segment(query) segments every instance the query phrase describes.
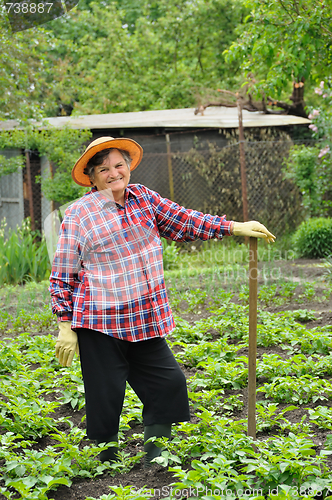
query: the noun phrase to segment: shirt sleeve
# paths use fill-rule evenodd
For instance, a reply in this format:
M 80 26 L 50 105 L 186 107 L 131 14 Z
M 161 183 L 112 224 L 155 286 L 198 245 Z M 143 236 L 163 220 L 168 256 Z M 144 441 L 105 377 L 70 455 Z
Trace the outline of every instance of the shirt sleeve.
M 69 214 L 65 216 L 60 229 L 59 239 L 56 252 L 54 257 L 50 279 L 50 285 L 49 289 L 51 296 L 52 313 L 57 314 L 60 321 L 71 321 L 73 314 L 73 303 L 72 294 L 74 289 L 77 285 L 79 273 L 81 269 L 82 255 L 82 241 L 80 224 L 76 215 Z
M 162 198 L 159 194 L 153 191 L 149 190 L 150 198 L 160 234 L 165 238 L 177 241 L 193 241 L 197 239 L 206 240 L 214 238 L 221 239 L 227 235 L 232 235 L 232 221 L 227 221 L 225 215 L 221 217 L 208 214 L 204 214 L 195 210 L 185 208 L 166 198 Z

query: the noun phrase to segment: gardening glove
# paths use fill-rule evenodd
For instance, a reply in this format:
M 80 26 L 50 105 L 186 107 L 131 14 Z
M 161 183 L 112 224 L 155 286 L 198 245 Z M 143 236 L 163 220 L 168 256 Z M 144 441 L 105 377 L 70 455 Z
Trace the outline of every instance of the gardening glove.
M 267 229 L 264 225 L 256 221 L 252 221 L 244 222 L 243 223 L 233 221 L 233 236 L 243 236 L 260 238 L 264 238 L 266 242 L 270 243 L 274 242 L 276 237 L 271 233 Z
M 78 338 L 76 333 L 71 328 L 71 322 L 63 321 L 59 321 L 59 333 L 58 338 L 56 342 L 55 354 L 59 361 L 62 366 L 71 366 L 72 361 L 75 353 L 79 356 Z

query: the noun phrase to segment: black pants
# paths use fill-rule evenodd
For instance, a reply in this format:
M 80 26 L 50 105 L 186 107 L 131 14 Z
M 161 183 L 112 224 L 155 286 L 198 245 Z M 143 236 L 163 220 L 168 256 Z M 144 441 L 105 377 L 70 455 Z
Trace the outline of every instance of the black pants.
M 85 390 L 87 429 L 87 436 L 91 439 L 105 441 L 118 432 L 120 414 L 121 414 L 127 380 L 143 404 L 143 417 L 144 425 L 171 423 L 190 420 L 186 381 L 185 377 L 167 344 L 165 339 L 159 338 L 136 342 L 129 342 L 111 337 L 103 333 L 87 329 L 77 329 L 79 344 L 81 365 Z

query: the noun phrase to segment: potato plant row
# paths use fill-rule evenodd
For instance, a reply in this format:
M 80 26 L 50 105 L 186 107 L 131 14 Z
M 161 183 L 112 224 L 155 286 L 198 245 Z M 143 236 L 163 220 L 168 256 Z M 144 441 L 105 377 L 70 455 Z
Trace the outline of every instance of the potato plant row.
M 266 499 L 332 498 L 331 458 L 332 449 L 332 325 L 308 328 L 304 322 L 315 318 L 315 312 L 305 309 L 275 313 L 260 308 L 258 319 L 257 406 L 257 440 L 247 437 L 246 390 L 248 371 L 248 307 L 245 299 L 220 289 L 211 299 L 201 288 L 179 292 L 174 290 L 170 295 L 176 315 L 177 327 L 168 341 L 186 373 L 193 417 L 192 421 L 175 425 L 171 442 L 157 441 L 165 449 L 156 461 L 173 473 L 174 481 L 167 499 L 191 497 L 204 500 Z M 76 357 L 71 368 L 61 368 L 54 356 L 55 336 L 44 332 L 55 326 L 49 311 L 41 306 L 36 312 L 22 309 L 15 313 L 2 314 L 2 331 L 11 333 L 10 339 L 4 334 L 0 343 L 0 498 L 20 500 L 51 500 L 56 489 L 63 485 L 70 486 L 80 479 L 92 480 L 98 477 L 109 477 L 109 485 L 116 474 L 125 474 L 141 461 L 143 453 L 129 454 L 125 450 L 131 439 L 142 441 L 143 435 L 128 433 L 132 421 L 141 422 L 141 403 L 129 386 L 120 426 L 119 463 L 100 463 L 97 456 L 103 448 L 86 439 L 84 428 L 84 391 L 79 362 Z M 112 486 L 110 493 L 97 498 L 87 496 L 85 500 L 97 500 L 154 498 L 147 488 L 139 490 L 134 486 Z M 325 439 L 317 446 L 317 433 Z

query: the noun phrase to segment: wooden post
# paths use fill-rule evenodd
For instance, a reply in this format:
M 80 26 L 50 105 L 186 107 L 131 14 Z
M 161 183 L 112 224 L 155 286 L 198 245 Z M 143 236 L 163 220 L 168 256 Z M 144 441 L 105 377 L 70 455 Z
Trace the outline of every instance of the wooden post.
M 166 134 L 166 138 L 167 156 L 168 167 L 169 181 L 170 198 L 173 202 L 174 200 L 174 187 L 173 178 L 172 163 L 171 154 L 170 141 L 169 134 Z
M 249 342 L 248 365 L 248 435 L 256 439 L 256 364 L 257 342 L 257 238 L 250 237 L 250 243 L 249 250 L 250 254 L 249 265 Z
M 31 228 L 34 232 L 35 228 L 34 209 L 33 204 L 32 183 L 29 152 L 26 148 L 25 152 L 26 158 L 27 179 L 28 194 L 29 204 L 29 209 L 31 221 Z
M 241 99 L 239 96 L 237 99 L 238 118 L 239 126 L 239 140 L 240 158 L 241 178 L 242 190 L 243 212 L 243 222 L 248 221 L 248 209 L 247 190 L 246 171 L 244 141 L 245 143 L 244 135 L 242 115 L 242 104 Z
M 53 180 L 54 175 L 54 171 L 53 164 L 51 160 L 49 160 L 49 164 L 50 168 L 51 177 Z M 51 200 L 51 211 L 54 212 L 55 208 L 55 204 L 54 200 Z

